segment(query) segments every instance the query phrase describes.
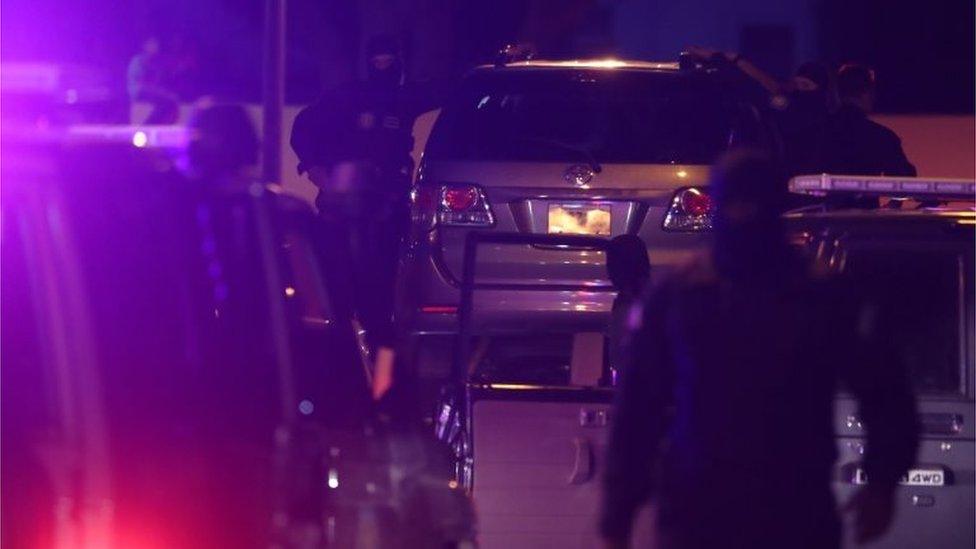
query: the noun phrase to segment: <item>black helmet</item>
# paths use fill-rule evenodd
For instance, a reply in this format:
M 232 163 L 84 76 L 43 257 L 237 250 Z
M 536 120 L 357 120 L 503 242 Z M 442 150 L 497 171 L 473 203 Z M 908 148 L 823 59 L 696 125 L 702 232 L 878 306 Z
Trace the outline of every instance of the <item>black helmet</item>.
M 624 234 L 611 239 L 606 255 L 606 266 L 609 278 L 615 287 L 619 290 L 634 293 L 639 292 L 641 288 L 649 278 L 651 269 L 646 246 L 641 238 L 632 234 Z
M 195 171 L 203 177 L 224 175 L 250 165 L 256 164 L 258 159 L 259 139 L 251 120 L 246 111 L 241 105 L 231 104 L 218 104 L 199 109 L 191 115 L 188 125 L 195 134 L 189 146 L 189 160 Z
M 873 69 L 864 65 L 852 63 L 844 64 L 838 71 L 837 80 L 838 92 L 842 98 L 855 97 L 864 93 L 874 92 L 875 86 L 875 73 Z
M 786 177 L 780 165 L 763 152 L 741 150 L 730 153 L 717 163 L 712 172 L 711 190 L 716 202 L 713 241 L 713 257 L 719 272 L 729 277 L 756 282 L 773 277 L 788 263 L 784 229 L 780 216 L 787 206 L 788 194 Z
M 400 56 L 402 52 L 399 41 L 396 36 L 389 34 L 379 34 L 369 39 L 366 46 L 366 51 L 367 57 L 372 57 L 378 55 L 388 54 L 389 55 Z

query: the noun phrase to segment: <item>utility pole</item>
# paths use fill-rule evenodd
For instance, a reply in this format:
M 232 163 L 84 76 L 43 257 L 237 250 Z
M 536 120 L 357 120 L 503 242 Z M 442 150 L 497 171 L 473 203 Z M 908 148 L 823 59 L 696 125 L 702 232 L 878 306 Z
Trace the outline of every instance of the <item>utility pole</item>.
M 262 181 L 266 183 L 281 183 L 282 116 L 285 87 L 285 56 L 287 0 L 265 0 L 265 14 L 263 76 Z

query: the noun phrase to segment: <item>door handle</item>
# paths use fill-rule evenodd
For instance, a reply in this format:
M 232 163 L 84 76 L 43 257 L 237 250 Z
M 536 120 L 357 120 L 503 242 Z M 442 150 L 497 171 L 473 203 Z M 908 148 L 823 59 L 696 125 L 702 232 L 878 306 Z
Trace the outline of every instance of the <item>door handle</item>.
M 592 446 L 588 439 L 581 437 L 577 437 L 573 439 L 575 454 L 574 466 L 568 480 L 568 484 L 573 485 L 578 485 L 588 482 L 593 476 L 593 461 L 594 459 Z
M 609 421 L 607 409 L 595 408 L 587 408 L 585 407 L 580 409 L 579 418 L 580 427 L 602 428 L 607 426 Z
M 949 413 L 921 413 L 917 415 L 919 427 L 922 434 L 936 435 L 958 435 L 963 431 L 964 419 L 962 415 Z M 847 416 L 846 421 L 847 429 L 859 431 L 864 429 L 863 423 L 860 417 L 852 414 Z
M 963 418 L 961 415 L 948 413 L 921 413 L 918 418 L 920 430 L 925 434 L 957 435 L 963 430 Z

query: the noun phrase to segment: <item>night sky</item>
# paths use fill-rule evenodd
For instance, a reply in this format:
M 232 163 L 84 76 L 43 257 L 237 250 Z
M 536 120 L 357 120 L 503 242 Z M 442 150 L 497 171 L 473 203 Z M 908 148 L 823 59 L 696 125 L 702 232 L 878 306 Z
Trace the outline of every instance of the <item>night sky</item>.
M 783 0 L 779 2 L 700 0 L 665 2 L 646 0 L 597 1 L 593 0 L 494 0 L 480 3 L 443 0 L 289 0 L 288 101 L 306 103 L 324 89 L 355 76 L 362 45 L 368 35 L 390 30 L 402 37 L 410 61 L 411 75 L 417 79 L 451 81 L 473 63 L 486 61 L 499 45 L 522 38 L 537 42 L 545 57 L 596 55 L 673 59 L 686 44 L 695 43 L 744 52 L 779 77 L 810 57 L 836 64 L 851 60 L 869 63 L 878 70 L 881 112 L 944 113 L 974 112 L 974 2 L 965 0 L 933 0 L 923 3 L 882 0 Z M 0 55 L 3 60 L 53 61 L 97 65 L 122 86 L 126 63 L 145 36 L 156 35 L 166 42 L 178 40 L 193 50 L 200 61 L 194 92 L 252 101 L 259 100 L 261 73 L 261 40 L 264 3 L 257 0 L 152 0 L 67 2 L 63 0 L 3 0 L 0 4 Z

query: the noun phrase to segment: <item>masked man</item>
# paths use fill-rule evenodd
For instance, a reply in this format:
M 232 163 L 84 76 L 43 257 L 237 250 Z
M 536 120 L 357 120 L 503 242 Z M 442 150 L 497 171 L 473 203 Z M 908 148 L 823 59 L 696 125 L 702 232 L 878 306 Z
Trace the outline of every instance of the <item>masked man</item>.
M 325 252 L 333 304 L 339 313 L 358 320 L 364 330 L 374 367 L 374 398 L 382 397 L 392 382 L 395 336 L 393 319 L 395 282 L 400 241 L 409 225 L 408 198 L 413 166 L 410 154 L 413 146 L 412 129 L 416 117 L 427 109 L 422 100 L 427 95 L 406 84 L 403 61 L 397 39 L 382 34 L 369 41 L 367 48 L 367 78 L 333 90 L 299 113 L 292 128 L 291 144 L 300 161 L 299 172 L 306 173 L 319 190 L 316 205 L 325 226 L 328 248 Z

